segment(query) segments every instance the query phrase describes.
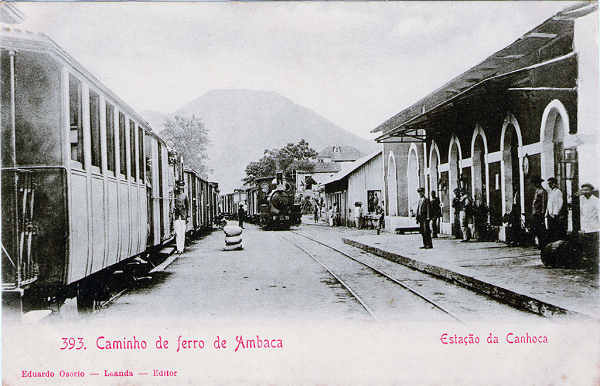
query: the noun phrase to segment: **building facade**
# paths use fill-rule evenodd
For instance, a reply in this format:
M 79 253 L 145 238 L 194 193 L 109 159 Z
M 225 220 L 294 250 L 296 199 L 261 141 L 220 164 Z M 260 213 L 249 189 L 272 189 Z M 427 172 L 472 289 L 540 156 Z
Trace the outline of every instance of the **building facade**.
M 324 190 L 325 194 L 326 208 L 337 205 L 339 215 L 338 223 L 345 225 L 349 225 L 354 223 L 355 217 L 354 208 L 356 203 L 360 203 L 363 209 L 363 214 L 374 214 L 378 205 L 384 205 L 382 191 L 383 172 L 382 165 L 382 153 L 380 151 L 359 159 L 351 164 L 343 171 L 335 175 L 328 181 L 324 183 Z
M 598 180 L 593 163 L 598 149 L 598 47 L 595 39 L 598 35 L 597 8 L 596 3 L 584 3 L 564 10 L 527 33 L 514 42 L 372 130 L 380 133 L 377 141 L 382 144 L 386 226 L 389 230 L 414 222 L 418 186 L 425 188 L 428 195 L 436 190 L 442 202 L 442 229 L 444 233 L 453 233 L 457 228 L 456 214 L 452 205 L 454 189 L 460 186 L 467 190 L 474 199 L 488 206 L 490 223 L 498 229 L 498 239 L 506 239 L 503 216 L 517 210 L 524 220 L 529 214 L 535 188 L 531 181 L 533 177 L 557 178 L 567 206 L 568 231 L 579 231 L 578 185 L 585 182 L 594 183 Z

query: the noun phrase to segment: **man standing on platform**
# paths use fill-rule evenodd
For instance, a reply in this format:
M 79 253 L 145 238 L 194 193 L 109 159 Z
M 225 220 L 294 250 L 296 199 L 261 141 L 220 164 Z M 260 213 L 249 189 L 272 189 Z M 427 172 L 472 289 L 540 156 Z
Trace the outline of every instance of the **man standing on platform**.
M 563 194 L 558 187 L 558 183 L 556 178 L 552 177 L 548 179 L 548 184 L 550 188 L 550 192 L 548 194 L 548 201 L 546 215 L 547 215 L 548 233 L 547 242 L 550 243 L 564 238 L 565 234 L 562 215 L 563 207 Z
M 176 240 L 177 254 L 182 254 L 184 250 L 185 245 L 186 225 L 186 221 L 189 215 L 189 207 L 188 198 L 184 191 L 185 181 L 177 181 L 177 191 L 174 203 L 174 225 L 176 236 Z
M 460 228 L 461 223 L 460 222 L 460 215 L 462 203 L 461 202 L 461 192 L 460 188 L 456 188 L 453 192 L 454 193 L 454 197 L 452 201 L 452 206 L 454 209 L 454 218 L 452 224 L 452 234 L 457 238 L 459 238 L 461 233 Z
M 581 231 L 585 233 L 594 233 L 600 231 L 600 216 L 599 199 L 591 193 L 595 190 L 592 184 L 586 183 L 581 186 L 580 201 L 581 223 Z
M 243 203 L 240 202 L 238 210 L 238 224 L 240 228 L 244 229 L 244 225 L 243 227 L 245 216 L 245 212 Z
M 541 250 L 546 245 L 546 237 L 545 216 L 547 208 L 548 198 L 548 194 L 541 184 L 544 180 L 538 176 L 535 176 L 530 179 L 536 189 L 534 195 L 531 211 L 531 219 L 532 231 L 538 242 L 538 246 Z
M 580 197 L 581 227 L 582 239 L 583 245 L 584 259 L 590 261 L 587 265 L 591 266 L 593 272 L 598 272 L 599 268 L 599 256 L 600 214 L 599 199 L 593 193 L 594 187 L 591 183 L 586 183 L 581 186 Z
M 381 205 L 378 205 L 376 210 L 376 214 L 378 218 L 377 231 L 378 236 L 385 227 L 385 216 L 383 207 L 384 203 L 382 201 Z
M 440 217 L 442 216 L 441 209 L 441 204 L 439 199 L 436 194 L 435 189 L 431 193 L 431 214 L 432 236 L 433 238 L 437 238 L 440 231 L 439 227 L 440 225 Z
M 360 202 L 356 202 L 355 205 L 354 215 L 355 225 L 357 229 L 361 229 L 361 222 L 363 214 L 362 205 L 362 203 Z
M 462 189 L 461 188 L 460 193 L 460 207 L 459 218 L 463 240 L 460 242 L 466 242 L 470 240 L 471 236 L 469 228 L 469 220 L 472 210 L 472 200 L 467 191 Z
M 430 223 L 430 203 L 429 199 L 425 197 L 425 192 L 424 188 L 418 188 L 417 192 L 420 196 L 417 208 L 416 219 L 417 222 L 420 226 L 420 232 L 422 236 L 423 241 L 423 245 L 420 249 L 429 249 L 433 248 L 431 236 Z

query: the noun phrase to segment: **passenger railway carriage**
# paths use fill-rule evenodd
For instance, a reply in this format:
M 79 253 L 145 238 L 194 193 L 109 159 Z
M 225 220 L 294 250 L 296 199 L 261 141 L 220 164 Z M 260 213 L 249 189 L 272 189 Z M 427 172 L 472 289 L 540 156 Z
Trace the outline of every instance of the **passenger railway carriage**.
M 258 195 L 259 187 L 252 187 L 247 189 L 247 198 L 248 202 L 247 209 L 247 221 L 255 224 L 259 224 L 259 216 Z
M 96 291 L 115 269 L 122 268 L 137 256 L 144 257 L 154 249 L 160 248 L 173 237 L 172 204 L 175 182 L 183 178 L 184 166 L 181 158 L 167 148 L 166 143 L 154 133 L 144 119 L 47 36 L 4 27 L 0 32 L 0 109 L 2 144 L 2 271 L 3 299 L 14 299 L 16 304 L 28 309 L 48 306 L 48 301 L 60 304 L 65 298 L 77 296 L 79 307 L 89 308 Z M 187 174 L 194 175 L 191 191 L 195 205 L 193 227 L 210 226 L 208 214 L 216 200 L 209 201 L 209 184 L 191 173 Z
M 147 214 L 148 218 L 148 236 L 147 247 L 154 249 L 159 248 L 166 242 L 172 239 L 174 235 L 174 226 L 172 214 L 172 201 L 174 197 L 174 191 L 175 181 L 181 179 L 183 174 L 183 160 L 173 152 L 169 150 L 166 144 L 159 136 L 152 132 L 147 132 L 144 140 L 145 144 L 146 170 L 146 200 L 148 208 Z
M 223 214 L 224 214 L 226 218 L 231 219 L 237 218 L 237 208 L 234 201 L 234 193 L 226 193 L 228 194 L 224 194 L 221 196 L 222 204 L 221 202 L 222 208 Z
M 187 224 L 187 233 L 196 234 L 211 227 L 214 219 L 214 209 L 216 202 L 214 195 L 214 183 L 210 183 L 204 179 L 196 172 L 190 169 L 184 170 L 185 192 L 188 198 L 190 209 L 190 219 Z
M 209 209 L 209 224 L 215 224 L 217 220 L 219 213 L 219 186 L 217 182 L 209 182 L 209 201 L 208 205 Z

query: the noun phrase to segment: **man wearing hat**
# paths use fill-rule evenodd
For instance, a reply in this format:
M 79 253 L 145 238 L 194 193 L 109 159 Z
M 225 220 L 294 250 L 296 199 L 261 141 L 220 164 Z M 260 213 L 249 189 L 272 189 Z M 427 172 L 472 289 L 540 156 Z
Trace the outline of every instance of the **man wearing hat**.
M 240 228 L 244 229 L 244 225 L 245 215 L 246 213 L 244 208 L 244 204 L 241 202 L 239 203 L 238 212 L 238 224 Z
M 536 188 L 533 199 L 531 210 L 531 219 L 532 231 L 538 242 L 538 246 L 541 250 L 545 246 L 546 240 L 545 213 L 546 214 L 548 199 L 548 194 L 541 184 L 544 180 L 538 176 L 532 176 L 531 181 Z
M 562 217 L 563 207 L 563 195 L 561 191 L 558 187 L 558 182 L 556 178 L 552 177 L 548 179 L 548 185 L 550 188 L 548 195 L 548 201 L 546 214 L 547 218 L 548 231 L 547 240 L 548 243 L 562 239 L 565 235 L 564 226 Z
M 417 192 L 420 196 L 417 208 L 416 219 L 417 222 L 420 226 L 420 232 L 422 236 L 423 241 L 423 245 L 420 249 L 429 249 L 433 248 L 431 235 L 430 224 L 430 203 L 429 199 L 425 197 L 425 192 L 424 188 L 418 188 Z
M 462 208 L 462 204 L 460 199 L 461 197 L 461 188 L 455 188 L 453 192 L 454 193 L 454 197 L 452 201 L 452 206 L 454 209 L 454 217 L 453 228 L 452 232 L 457 239 L 460 235 L 460 218 L 459 214 L 460 214 Z
M 174 223 L 176 238 L 177 254 L 182 254 L 184 250 L 185 246 L 186 221 L 189 216 L 188 212 L 189 210 L 189 205 L 188 198 L 184 190 L 185 183 L 182 179 L 177 182 L 176 195 L 174 201 Z
M 463 240 L 462 238 L 461 242 L 466 242 L 470 241 L 471 237 L 469 226 L 470 219 L 472 210 L 472 200 L 467 190 L 463 188 L 460 191 L 460 206 L 459 219 Z

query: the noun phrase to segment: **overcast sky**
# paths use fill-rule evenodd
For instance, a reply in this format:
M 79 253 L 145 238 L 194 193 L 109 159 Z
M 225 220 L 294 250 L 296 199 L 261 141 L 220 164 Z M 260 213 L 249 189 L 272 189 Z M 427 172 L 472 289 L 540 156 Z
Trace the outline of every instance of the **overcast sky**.
M 236 88 L 275 91 L 317 112 L 342 127 L 364 137 L 373 138 L 368 132 L 383 121 L 520 36 L 571 3 L 555 2 L 510 2 L 360 3 L 277 3 L 132 3 L 128 4 L 104 3 L 52 3 L 16 4 L 26 14 L 25 28 L 47 33 L 135 109 L 171 112 L 211 89 Z

